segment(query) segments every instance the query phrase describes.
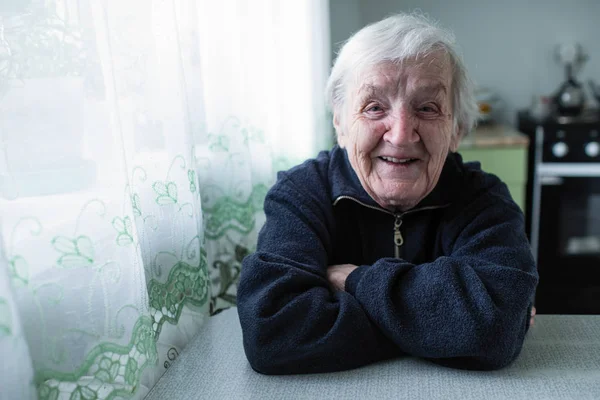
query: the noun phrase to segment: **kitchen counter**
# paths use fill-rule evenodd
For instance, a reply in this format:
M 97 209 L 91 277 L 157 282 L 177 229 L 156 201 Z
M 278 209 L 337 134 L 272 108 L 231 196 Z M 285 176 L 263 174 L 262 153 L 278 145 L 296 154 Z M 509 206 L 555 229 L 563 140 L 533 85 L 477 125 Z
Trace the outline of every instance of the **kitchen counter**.
M 513 200 L 525 211 L 526 191 L 527 164 L 529 137 L 506 125 L 494 124 L 482 124 L 461 141 L 458 151 L 462 156 L 464 161 L 478 161 L 484 171 L 497 175 L 508 187 Z
M 304 399 L 484 399 L 600 399 L 600 316 L 588 316 L 538 315 L 534 326 L 530 329 L 520 356 L 510 367 L 496 371 L 470 371 L 450 369 L 413 357 L 405 357 L 378 363 L 353 370 L 334 373 L 279 376 L 264 376 L 252 370 L 244 354 L 241 331 L 236 308 L 227 310 L 208 320 L 200 331 L 147 396 L 146 400 L 183 399 Z
M 461 141 L 460 149 L 483 147 L 497 147 L 518 146 L 527 147 L 529 143 L 529 139 L 527 135 L 517 131 L 509 126 L 497 124 L 485 124 L 479 126 Z

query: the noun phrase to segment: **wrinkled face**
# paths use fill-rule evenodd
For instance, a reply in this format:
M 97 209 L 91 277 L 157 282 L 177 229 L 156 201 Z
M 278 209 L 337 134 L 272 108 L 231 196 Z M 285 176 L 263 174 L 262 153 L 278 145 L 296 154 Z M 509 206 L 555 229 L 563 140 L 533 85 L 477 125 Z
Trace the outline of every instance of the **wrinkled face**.
M 456 151 L 459 139 L 453 131 L 452 103 L 451 99 L 452 69 L 445 53 L 438 52 L 418 59 L 405 60 L 402 64 L 385 63 L 374 66 L 362 73 L 348 91 L 342 115 L 334 114 L 334 124 L 338 133 L 338 143 L 347 150 L 350 162 L 366 192 L 382 207 L 392 210 L 406 210 L 413 207 L 433 190 L 437 183 L 449 150 Z

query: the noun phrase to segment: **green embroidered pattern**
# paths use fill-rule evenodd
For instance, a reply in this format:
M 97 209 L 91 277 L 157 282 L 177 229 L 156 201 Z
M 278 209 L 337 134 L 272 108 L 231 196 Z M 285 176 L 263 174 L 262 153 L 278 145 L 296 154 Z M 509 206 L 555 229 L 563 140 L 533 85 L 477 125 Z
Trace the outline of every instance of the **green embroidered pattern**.
M 179 353 L 175 347 L 171 347 L 167 352 L 167 360 L 164 361 L 163 365 L 165 369 L 168 369 L 173 361 L 177 360 L 176 359 L 179 355 Z
M 218 152 L 224 151 L 225 152 L 229 151 L 229 137 L 223 134 L 219 135 L 209 134 L 208 139 L 209 148 L 211 151 Z
M 218 290 L 212 292 L 217 294 L 211 297 L 210 312 L 213 316 L 231 305 L 237 305 L 237 300 L 236 295 L 231 293 L 231 291 L 237 284 L 239 279 L 239 275 L 241 271 L 241 263 L 244 257 L 250 253 L 250 250 L 245 247 L 238 244 L 239 245 L 235 245 L 234 257 L 226 261 L 222 260 L 217 260 L 212 264 L 214 269 L 218 270 L 218 280 L 214 283 L 218 284 Z M 219 299 L 225 302 L 225 303 L 218 302 Z
M 174 166 L 176 166 L 176 162 L 179 161 L 179 168 L 186 171 L 186 163 L 185 158 L 181 155 L 176 155 L 173 159 L 167 173 L 167 178 L 163 181 L 156 181 L 151 185 L 157 196 L 154 201 L 161 206 L 175 204 L 178 202 L 178 188 L 175 182 L 171 181 L 169 177 Z M 189 176 L 191 170 L 188 170 L 188 179 L 192 179 Z M 144 171 L 143 180 L 146 178 L 145 171 Z M 138 210 L 140 214 L 141 216 L 141 211 Z
M 14 226 L 10 235 L 10 244 L 8 247 L 7 255 L 8 259 L 8 274 L 14 287 L 18 288 L 29 285 L 29 265 L 23 257 L 17 254 L 11 255 L 14 250 L 14 238 L 17 237 L 17 233 L 27 226 L 28 227 L 27 232 L 32 236 L 39 236 L 42 231 L 42 225 L 36 218 L 28 217 L 23 217 Z
M 40 370 L 36 372 L 36 381 L 38 385 L 38 395 L 41 400 L 53 400 L 58 398 L 61 392 L 71 393 L 69 400 L 84 399 L 88 400 L 97 399 L 113 399 L 119 397 L 129 397 L 136 392 L 142 372 L 147 366 L 156 364 L 158 358 L 152 325 L 152 321 L 147 315 L 139 318 L 133 329 L 131 340 L 128 345 L 123 346 L 107 342 L 95 346 L 89 353 L 86 359 L 78 370 L 72 373 L 66 373 L 50 370 Z
M 157 204 L 162 205 L 174 204 L 177 203 L 178 194 L 177 191 L 177 185 L 173 182 L 168 181 L 164 182 L 160 181 L 157 181 L 153 183 L 152 187 L 158 196 L 157 196 L 155 200 Z
M 0 297 L 0 338 L 4 336 L 10 336 L 12 333 L 12 321 L 9 307 L 8 303 L 4 298 Z
M 59 391 L 57 387 L 56 387 L 43 386 L 39 388 L 38 393 L 39 398 L 43 400 L 57 400 L 59 395 Z
M 17 288 L 27 286 L 29 282 L 29 266 L 23 257 L 17 255 L 13 257 L 9 260 L 9 269 L 8 273 L 14 287 Z
M 131 220 L 129 216 L 125 216 L 124 218 L 116 217 L 113 219 L 112 224 L 114 228 L 117 232 L 117 236 L 116 241 L 119 246 L 126 246 L 133 243 L 132 229 L 132 225 Z
M 196 174 L 194 170 L 190 169 L 188 172 L 189 188 L 191 193 L 195 193 L 197 191 L 196 178 Z
M 136 193 L 134 193 L 131 197 L 131 201 L 133 210 L 133 214 L 136 216 L 141 216 L 142 214 L 141 208 L 140 205 L 140 198 L 138 194 Z
M 181 261 L 175 264 L 170 271 L 169 276 L 166 283 L 161 283 L 154 279 L 150 280 L 148 284 L 148 290 L 151 312 L 154 317 L 153 325 L 154 335 L 158 338 L 163 325 L 166 321 L 172 324 L 177 324 L 185 303 L 200 307 L 206 303 L 208 295 L 208 277 L 206 269 L 206 254 L 202 249 L 200 266 L 195 267 Z
M 240 202 L 229 196 L 224 196 L 218 199 L 214 205 L 210 207 L 206 206 L 203 209 L 206 218 L 205 235 L 206 239 L 215 240 L 221 238 L 227 231 L 231 229 L 243 234 L 247 234 L 251 232 L 254 227 L 255 221 L 254 213 L 262 210 L 263 202 L 267 192 L 267 186 L 263 184 L 259 184 L 254 186 L 251 194 L 246 202 Z
M 55 237 L 52 241 L 52 245 L 58 252 L 62 253 L 57 262 L 58 265 L 64 268 L 69 268 L 88 267 L 94 264 L 94 250 L 92 241 L 89 237 L 81 235 L 73 239 L 70 239 L 64 236 Z
M 265 144 L 265 135 L 263 130 L 248 124 L 244 124 L 238 117 L 232 116 L 228 116 L 224 121 L 218 134 L 211 133 L 207 135 L 209 149 L 214 152 L 229 152 L 231 148 L 230 139 L 234 139 L 233 143 L 240 142 L 239 138 L 244 140 L 240 141 L 246 146 L 251 142 Z
M 244 139 L 243 144 L 247 145 L 251 142 L 261 143 L 265 143 L 265 138 L 264 131 L 260 129 L 253 127 L 245 127 L 240 130 L 241 135 Z

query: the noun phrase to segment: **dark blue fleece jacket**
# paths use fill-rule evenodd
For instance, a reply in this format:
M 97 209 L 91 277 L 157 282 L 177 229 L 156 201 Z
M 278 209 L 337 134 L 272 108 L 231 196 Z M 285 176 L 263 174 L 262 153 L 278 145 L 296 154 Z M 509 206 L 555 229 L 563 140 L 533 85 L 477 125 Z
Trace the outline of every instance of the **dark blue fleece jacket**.
M 510 363 L 519 355 L 529 322 L 529 311 L 539 278 L 524 230 L 523 214 L 511 198 L 506 185 L 493 175 L 481 171 L 477 163 L 463 163 L 460 155 L 452 153 L 448 156 L 436 188 L 412 210 L 395 213 L 382 209 L 364 190 L 350 165 L 345 151 L 336 146 L 329 152 L 321 152 L 318 157 L 279 175 L 278 180 L 265 199 L 266 222 L 259 235 L 257 251 L 244 259 L 238 291 L 238 309 L 246 355 L 254 370 L 267 374 L 326 372 L 354 368 L 380 360 L 405 354 L 426 358 L 446 366 L 471 369 L 497 369 Z M 360 266 L 347 277 L 345 291 L 333 291 L 326 278 L 326 267 L 342 262 Z M 403 240 L 395 241 L 399 231 Z

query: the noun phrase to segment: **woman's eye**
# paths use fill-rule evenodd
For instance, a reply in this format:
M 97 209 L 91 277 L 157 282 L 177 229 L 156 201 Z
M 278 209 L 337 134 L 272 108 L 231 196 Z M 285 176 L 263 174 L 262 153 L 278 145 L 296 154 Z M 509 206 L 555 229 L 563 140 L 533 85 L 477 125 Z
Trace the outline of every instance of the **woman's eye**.
M 377 105 L 371 105 L 366 108 L 366 111 L 370 113 L 378 113 L 383 111 L 383 109 L 381 106 Z
M 421 113 L 428 114 L 434 114 L 438 112 L 438 108 L 433 105 L 428 104 L 426 105 L 425 105 L 418 107 L 418 111 Z

